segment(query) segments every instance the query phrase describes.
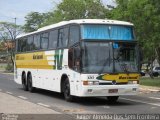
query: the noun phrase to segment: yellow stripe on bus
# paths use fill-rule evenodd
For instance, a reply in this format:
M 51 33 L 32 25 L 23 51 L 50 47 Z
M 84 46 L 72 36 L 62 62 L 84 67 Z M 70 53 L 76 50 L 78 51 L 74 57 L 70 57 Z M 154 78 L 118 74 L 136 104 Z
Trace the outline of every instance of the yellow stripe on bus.
M 55 66 L 45 66 L 41 65 L 37 66 L 33 65 L 35 66 L 31 65 L 33 66 L 27 65 L 19 65 L 15 67 L 19 68 L 23 68 L 36 69 L 55 69 Z
M 116 80 L 118 82 L 128 82 L 128 80 L 139 80 L 139 74 L 119 74 L 115 75 L 107 74 L 103 76 L 102 75 L 102 79 L 107 80 Z
M 54 59 L 54 55 L 50 56 L 52 55 L 45 55 L 45 52 L 36 52 L 32 53 L 18 54 L 16 56 L 16 67 L 19 68 L 25 68 L 40 69 L 55 69 L 55 60 L 51 60 L 47 60 L 47 56 L 53 57 L 53 59 Z M 52 63 L 54 64 L 49 65 L 49 63 L 53 62 Z
M 118 82 L 128 82 L 130 80 L 139 80 L 140 75 L 135 73 L 131 73 L 127 74 L 123 73 L 118 73 L 120 74 L 107 74 L 101 75 L 97 77 L 98 80 L 102 80 L 111 81 L 116 80 Z

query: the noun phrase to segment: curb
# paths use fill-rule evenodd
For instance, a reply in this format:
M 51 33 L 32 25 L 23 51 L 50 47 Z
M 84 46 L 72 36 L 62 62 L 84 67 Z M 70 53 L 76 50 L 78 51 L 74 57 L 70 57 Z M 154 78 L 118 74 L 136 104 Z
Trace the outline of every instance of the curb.
M 1 75 L 2 74 L 14 75 L 14 73 L 12 72 L 0 71 Z

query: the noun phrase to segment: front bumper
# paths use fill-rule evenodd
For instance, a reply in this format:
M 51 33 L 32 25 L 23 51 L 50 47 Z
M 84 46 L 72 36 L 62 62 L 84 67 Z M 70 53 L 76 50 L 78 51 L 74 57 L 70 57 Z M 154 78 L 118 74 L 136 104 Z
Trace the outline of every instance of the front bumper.
M 99 85 L 87 86 L 83 86 L 82 90 L 81 91 L 78 96 L 83 97 L 90 97 L 94 96 L 92 97 L 99 96 L 114 96 L 129 95 L 134 95 L 138 94 L 139 89 L 139 85 L 137 84 L 132 84 L 130 85 L 102 85 L 104 86 Z M 114 93 L 110 93 L 109 91 L 113 89 L 118 89 L 118 92 Z

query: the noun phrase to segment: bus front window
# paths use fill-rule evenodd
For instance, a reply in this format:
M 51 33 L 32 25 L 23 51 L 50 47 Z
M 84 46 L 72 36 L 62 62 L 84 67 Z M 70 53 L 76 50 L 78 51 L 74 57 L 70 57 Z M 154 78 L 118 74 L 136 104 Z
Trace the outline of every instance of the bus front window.
M 114 59 L 115 72 L 138 72 L 138 62 L 137 58 L 138 56 L 136 50 L 136 46 L 135 44 L 123 43 L 113 43 Z
M 82 69 L 81 69 L 83 73 L 96 73 L 100 74 L 105 73 L 131 73 L 138 72 L 138 56 L 136 50 L 136 44 L 124 42 L 102 42 L 83 42 L 82 53 Z
M 112 43 L 110 42 L 97 42 L 99 43 L 95 42 L 85 42 L 83 43 L 82 58 L 82 72 L 87 73 L 110 73 L 113 71 L 112 52 L 113 54 L 112 49 Z

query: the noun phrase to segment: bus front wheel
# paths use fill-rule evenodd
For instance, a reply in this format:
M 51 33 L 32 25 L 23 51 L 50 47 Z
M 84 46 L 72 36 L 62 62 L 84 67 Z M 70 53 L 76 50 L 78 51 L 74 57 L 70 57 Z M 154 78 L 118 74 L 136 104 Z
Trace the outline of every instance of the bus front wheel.
M 66 78 L 66 79 L 63 83 L 63 92 L 65 100 L 69 102 L 73 101 L 73 96 L 70 95 L 70 86 L 68 78 Z
M 33 87 L 32 80 L 32 75 L 30 73 L 27 78 L 28 85 L 28 89 L 30 92 L 34 92 L 35 88 Z

